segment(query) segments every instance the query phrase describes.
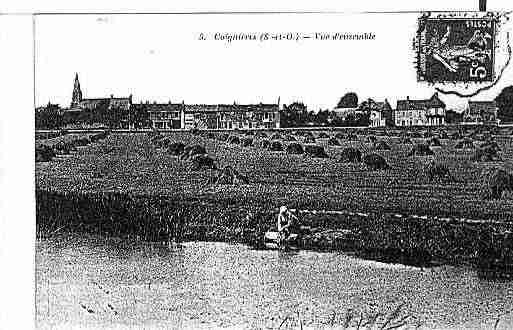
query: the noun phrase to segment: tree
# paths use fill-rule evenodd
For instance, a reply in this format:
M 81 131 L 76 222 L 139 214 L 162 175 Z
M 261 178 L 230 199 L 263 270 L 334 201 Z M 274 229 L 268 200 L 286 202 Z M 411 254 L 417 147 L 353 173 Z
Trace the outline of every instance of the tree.
M 50 104 L 50 103 L 45 107 L 36 109 L 35 118 L 35 127 L 38 129 L 55 129 L 63 127 L 63 117 L 61 113 L 60 109 L 58 105 Z
M 503 122 L 513 122 L 513 86 L 509 86 L 504 88 L 501 92 L 495 99 L 498 109 L 498 118 Z
M 358 105 L 358 98 L 357 94 L 353 92 L 348 92 L 350 93 L 347 93 L 342 97 L 341 98 L 337 105 L 337 108 L 356 108 Z
M 449 124 L 455 124 L 459 123 L 463 121 L 463 113 L 457 112 L 453 110 L 447 110 L 446 113 L 446 122 Z

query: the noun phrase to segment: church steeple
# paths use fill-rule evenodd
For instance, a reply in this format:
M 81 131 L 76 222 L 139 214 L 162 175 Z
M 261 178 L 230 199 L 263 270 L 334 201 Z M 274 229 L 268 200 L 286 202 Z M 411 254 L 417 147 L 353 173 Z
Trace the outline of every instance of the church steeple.
M 82 92 L 80 86 L 79 78 L 78 77 L 78 73 L 76 73 L 74 83 L 74 85 L 72 97 L 71 107 L 77 107 L 80 103 L 82 100 Z

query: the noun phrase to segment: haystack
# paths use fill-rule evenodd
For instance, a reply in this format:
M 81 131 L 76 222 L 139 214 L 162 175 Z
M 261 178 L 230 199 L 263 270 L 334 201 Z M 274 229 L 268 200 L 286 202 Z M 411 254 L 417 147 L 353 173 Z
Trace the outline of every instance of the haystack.
M 390 150 L 390 146 L 384 141 L 381 140 L 374 143 L 374 149 L 377 150 Z
M 429 146 L 434 147 L 440 147 L 442 146 L 440 141 L 437 137 L 433 137 L 429 142 Z
M 401 138 L 399 142 L 399 144 L 413 144 L 412 140 L 410 138 L 406 137 L 402 138 Z
M 303 142 L 306 143 L 312 143 L 312 144 L 316 142 L 316 141 L 314 137 L 310 135 L 305 135 Z
M 244 147 L 248 147 L 253 146 L 253 139 L 248 137 L 247 138 L 243 138 L 242 140 L 242 144 Z
M 275 134 L 272 134 L 270 138 L 272 139 L 270 140 L 281 140 L 282 138 L 281 134 L 277 133 L 273 133 Z
M 81 137 L 73 141 L 74 146 L 78 147 L 83 146 L 87 146 L 91 142 L 89 138 L 85 136 L 83 137 Z
M 184 143 L 179 142 L 175 142 L 168 145 L 168 151 L 171 155 L 178 156 L 179 156 L 184 153 L 185 147 Z
M 369 143 L 375 143 L 377 142 L 377 138 L 373 135 L 370 135 L 366 137 L 366 142 Z
M 480 147 L 475 150 L 471 158 L 472 161 L 481 162 L 499 161 L 502 159 L 501 158 L 498 154 L 497 149 L 492 146 L 488 145 L 483 146 L 485 147 Z
M 289 154 L 303 154 L 304 152 L 304 150 L 301 144 L 297 143 L 291 143 L 287 146 L 286 151 L 286 153 Z
M 291 135 L 285 135 L 287 136 L 284 136 L 283 140 L 285 141 L 294 142 L 298 140 L 293 136 Z
M 487 171 L 483 172 L 482 176 L 483 190 L 483 197 L 487 199 L 500 199 L 505 191 L 513 192 L 513 175 L 505 170 L 503 169 L 492 169 Z
M 190 170 L 195 171 L 201 170 L 204 169 L 216 169 L 215 163 L 214 159 L 209 156 L 206 154 L 194 154 L 189 158 L 190 162 Z
M 248 184 L 249 180 L 244 176 L 239 173 L 234 169 L 230 166 L 227 166 L 221 170 L 215 182 L 217 184 Z
M 272 151 L 283 151 L 283 146 L 281 142 L 279 141 L 272 141 L 269 146 L 269 150 Z
M 238 136 L 235 136 L 233 135 L 229 137 L 227 141 L 229 142 L 227 143 L 234 144 L 240 144 L 240 140 Z
M 265 149 L 268 149 L 270 146 L 270 141 L 266 139 L 265 139 L 261 141 L 261 147 Z
M 445 181 L 454 181 L 454 180 L 448 168 L 445 164 L 438 162 L 432 161 L 424 168 L 424 172 L 429 181 L 432 181 L 436 179 L 438 180 Z
M 182 154 L 181 159 L 190 159 L 196 155 L 205 154 L 206 154 L 206 148 L 200 145 L 190 145 L 185 147 L 184 146 L 184 150 Z
M 382 170 L 390 168 L 386 161 L 383 157 L 377 154 L 369 154 L 363 157 L 363 161 L 368 168 L 372 170 Z
M 46 145 L 40 145 L 35 147 L 35 161 L 38 162 L 46 162 L 50 161 L 55 157 L 55 153 L 53 149 L 50 147 Z
M 328 145 L 333 146 L 340 146 L 340 143 L 338 139 L 333 137 L 334 138 L 330 138 L 328 141 Z
M 421 143 L 419 144 L 414 145 L 408 155 L 409 156 L 429 156 L 434 154 L 432 150 L 430 148 L 428 144 Z
M 312 157 L 319 158 L 327 158 L 328 156 L 325 151 L 324 148 L 324 147 L 318 145 L 312 144 L 308 145 L 305 145 L 305 154 L 306 154 Z
M 454 147 L 456 149 L 473 149 L 474 147 L 473 141 L 471 139 L 465 138 L 466 139 L 459 140 Z
M 346 163 L 352 163 L 361 162 L 361 153 L 358 149 L 350 147 L 349 147 L 342 150 L 339 160 L 339 162 Z
M 339 132 L 335 134 L 335 138 L 340 139 L 345 139 L 346 136 L 341 132 Z

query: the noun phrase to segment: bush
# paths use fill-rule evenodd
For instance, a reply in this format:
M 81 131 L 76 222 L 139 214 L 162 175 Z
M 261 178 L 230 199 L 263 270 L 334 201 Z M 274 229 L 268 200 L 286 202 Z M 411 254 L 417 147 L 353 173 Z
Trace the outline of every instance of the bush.
M 364 155 L 363 161 L 368 168 L 372 170 L 378 170 L 386 169 L 390 168 L 386 161 L 383 157 L 377 154 L 369 154 L 365 156 Z
M 245 147 L 249 147 L 253 145 L 253 139 L 251 138 L 246 138 L 242 139 L 242 145 Z
M 50 147 L 46 145 L 40 145 L 35 147 L 35 161 L 38 162 L 46 162 L 50 161 L 56 156 L 54 150 Z
M 264 132 L 258 131 L 260 132 L 257 132 L 256 136 L 262 138 L 266 138 L 269 136 Z
M 246 131 L 245 130 L 244 135 L 249 136 L 254 136 L 255 135 L 254 131 Z
M 195 171 L 201 170 L 204 169 L 216 169 L 215 163 L 214 159 L 210 157 L 206 154 L 194 154 L 189 158 L 190 162 L 190 170 Z
M 333 146 L 340 146 L 340 141 L 339 143 L 338 139 L 334 138 L 330 138 L 328 141 L 328 145 Z
M 458 140 L 462 139 L 462 134 L 459 132 L 455 132 L 453 133 L 448 137 L 453 140 Z
M 473 141 L 471 139 L 465 138 L 465 139 L 458 141 L 454 147 L 456 149 L 473 149 L 474 147 Z
M 505 191 L 513 191 L 513 175 L 507 172 L 503 169 L 493 169 L 484 172 L 482 176 L 482 181 L 484 186 L 483 197 L 489 199 L 500 199 Z
M 249 180 L 244 176 L 239 173 L 234 169 L 230 166 L 226 166 L 225 168 L 220 171 L 220 173 L 217 178 L 215 183 L 218 184 L 248 184 Z
M 444 181 L 454 181 L 454 180 L 446 164 L 436 162 L 432 161 L 434 162 L 430 162 L 425 168 L 424 171 L 426 176 L 429 181 L 432 181 L 436 179 Z
M 318 134 L 318 138 L 330 138 L 330 137 L 327 133 L 323 132 L 322 132 Z
M 185 145 L 183 143 L 179 142 L 175 142 L 168 145 L 168 151 L 171 155 L 178 156 L 179 156 L 183 154 L 185 149 Z
M 271 140 L 281 140 L 282 138 L 282 137 L 279 133 L 275 133 L 271 135 Z
M 287 154 L 303 154 L 304 152 L 302 145 L 298 143 L 292 143 L 287 146 L 286 151 Z
M 378 141 L 374 143 L 374 149 L 377 150 L 390 150 L 390 146 L 384 141 Z
M 283 151 L 283 146 L 281 142 L 279 141 L 273 141 L 270 143 L 269 150 L 272 151 Z
M 261 147 L 265 149 L 268 149 L 270 146 L 270 141 L 266 139 L 264 140 L 262 140 L 261 143 Z
M 341 155 L 339 159 L 339 162 L 346 163 L 352 163 L 361 162 L 361 158 L 362 158 L 361 152 L 357 149 L 350 147 L 349 147 L 342 150 Z
M 206 154 L 207 153 L 205 147 L 204 147 L 200 145 L 191 145 L 193 146 L 188 146 L 184 147 L 184 150 L 181 158 L 183 159 L 187 159 L 191 158 L 196 155 L 202 154 Z
M 285 141 L 294 142 L 298 140 L 293 136 L 291 135 L 286 135 L 284 138 Z
M 429 156 L 434 154 L 432 150 L 430 148 L 428 144 L 417 144 L 415 145 L 414 145 L 408 155 L 409 156 Z
M 304 150 L 307 155 L 317 158 L 327 158 L 328 156 L 325 151 L 324 148 L 324 147 L 317 145 L 306 145 Z

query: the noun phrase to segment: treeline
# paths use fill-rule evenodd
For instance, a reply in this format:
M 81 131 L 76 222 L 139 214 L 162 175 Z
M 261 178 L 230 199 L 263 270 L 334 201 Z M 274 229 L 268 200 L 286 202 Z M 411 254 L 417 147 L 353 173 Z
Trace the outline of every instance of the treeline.
M 349 114 L 344 118 L 338 116 L 334 111 L 326 110 L 321 110 L 317 112 L 311 111 L 313 110 L 308 111 L 306 106 L 302 103 L 296 102 L 289 105 L 284 105 L 280 115 L 280 127 L 286 128 L 295 127 L 321 126 L 330 127 L 369 126 L 369 112 Z
M 86 109 L 79 111 L 64 111 L 56 105 L 50 104 L 44 107 L 37 109 L 35 115 L 35 123 L 36 129 L 57 129 L 76 126 L 85 126 L 90 127 L 92 126 L 113 129 L 125 129 L 129 127 L 138 128 L 145 128 L 150 127 L 149 114 L 145 108 L 132 105 L 130 112 L 118 107 L 109 107 L 109 101 L 102 101 L 94 109 Z

